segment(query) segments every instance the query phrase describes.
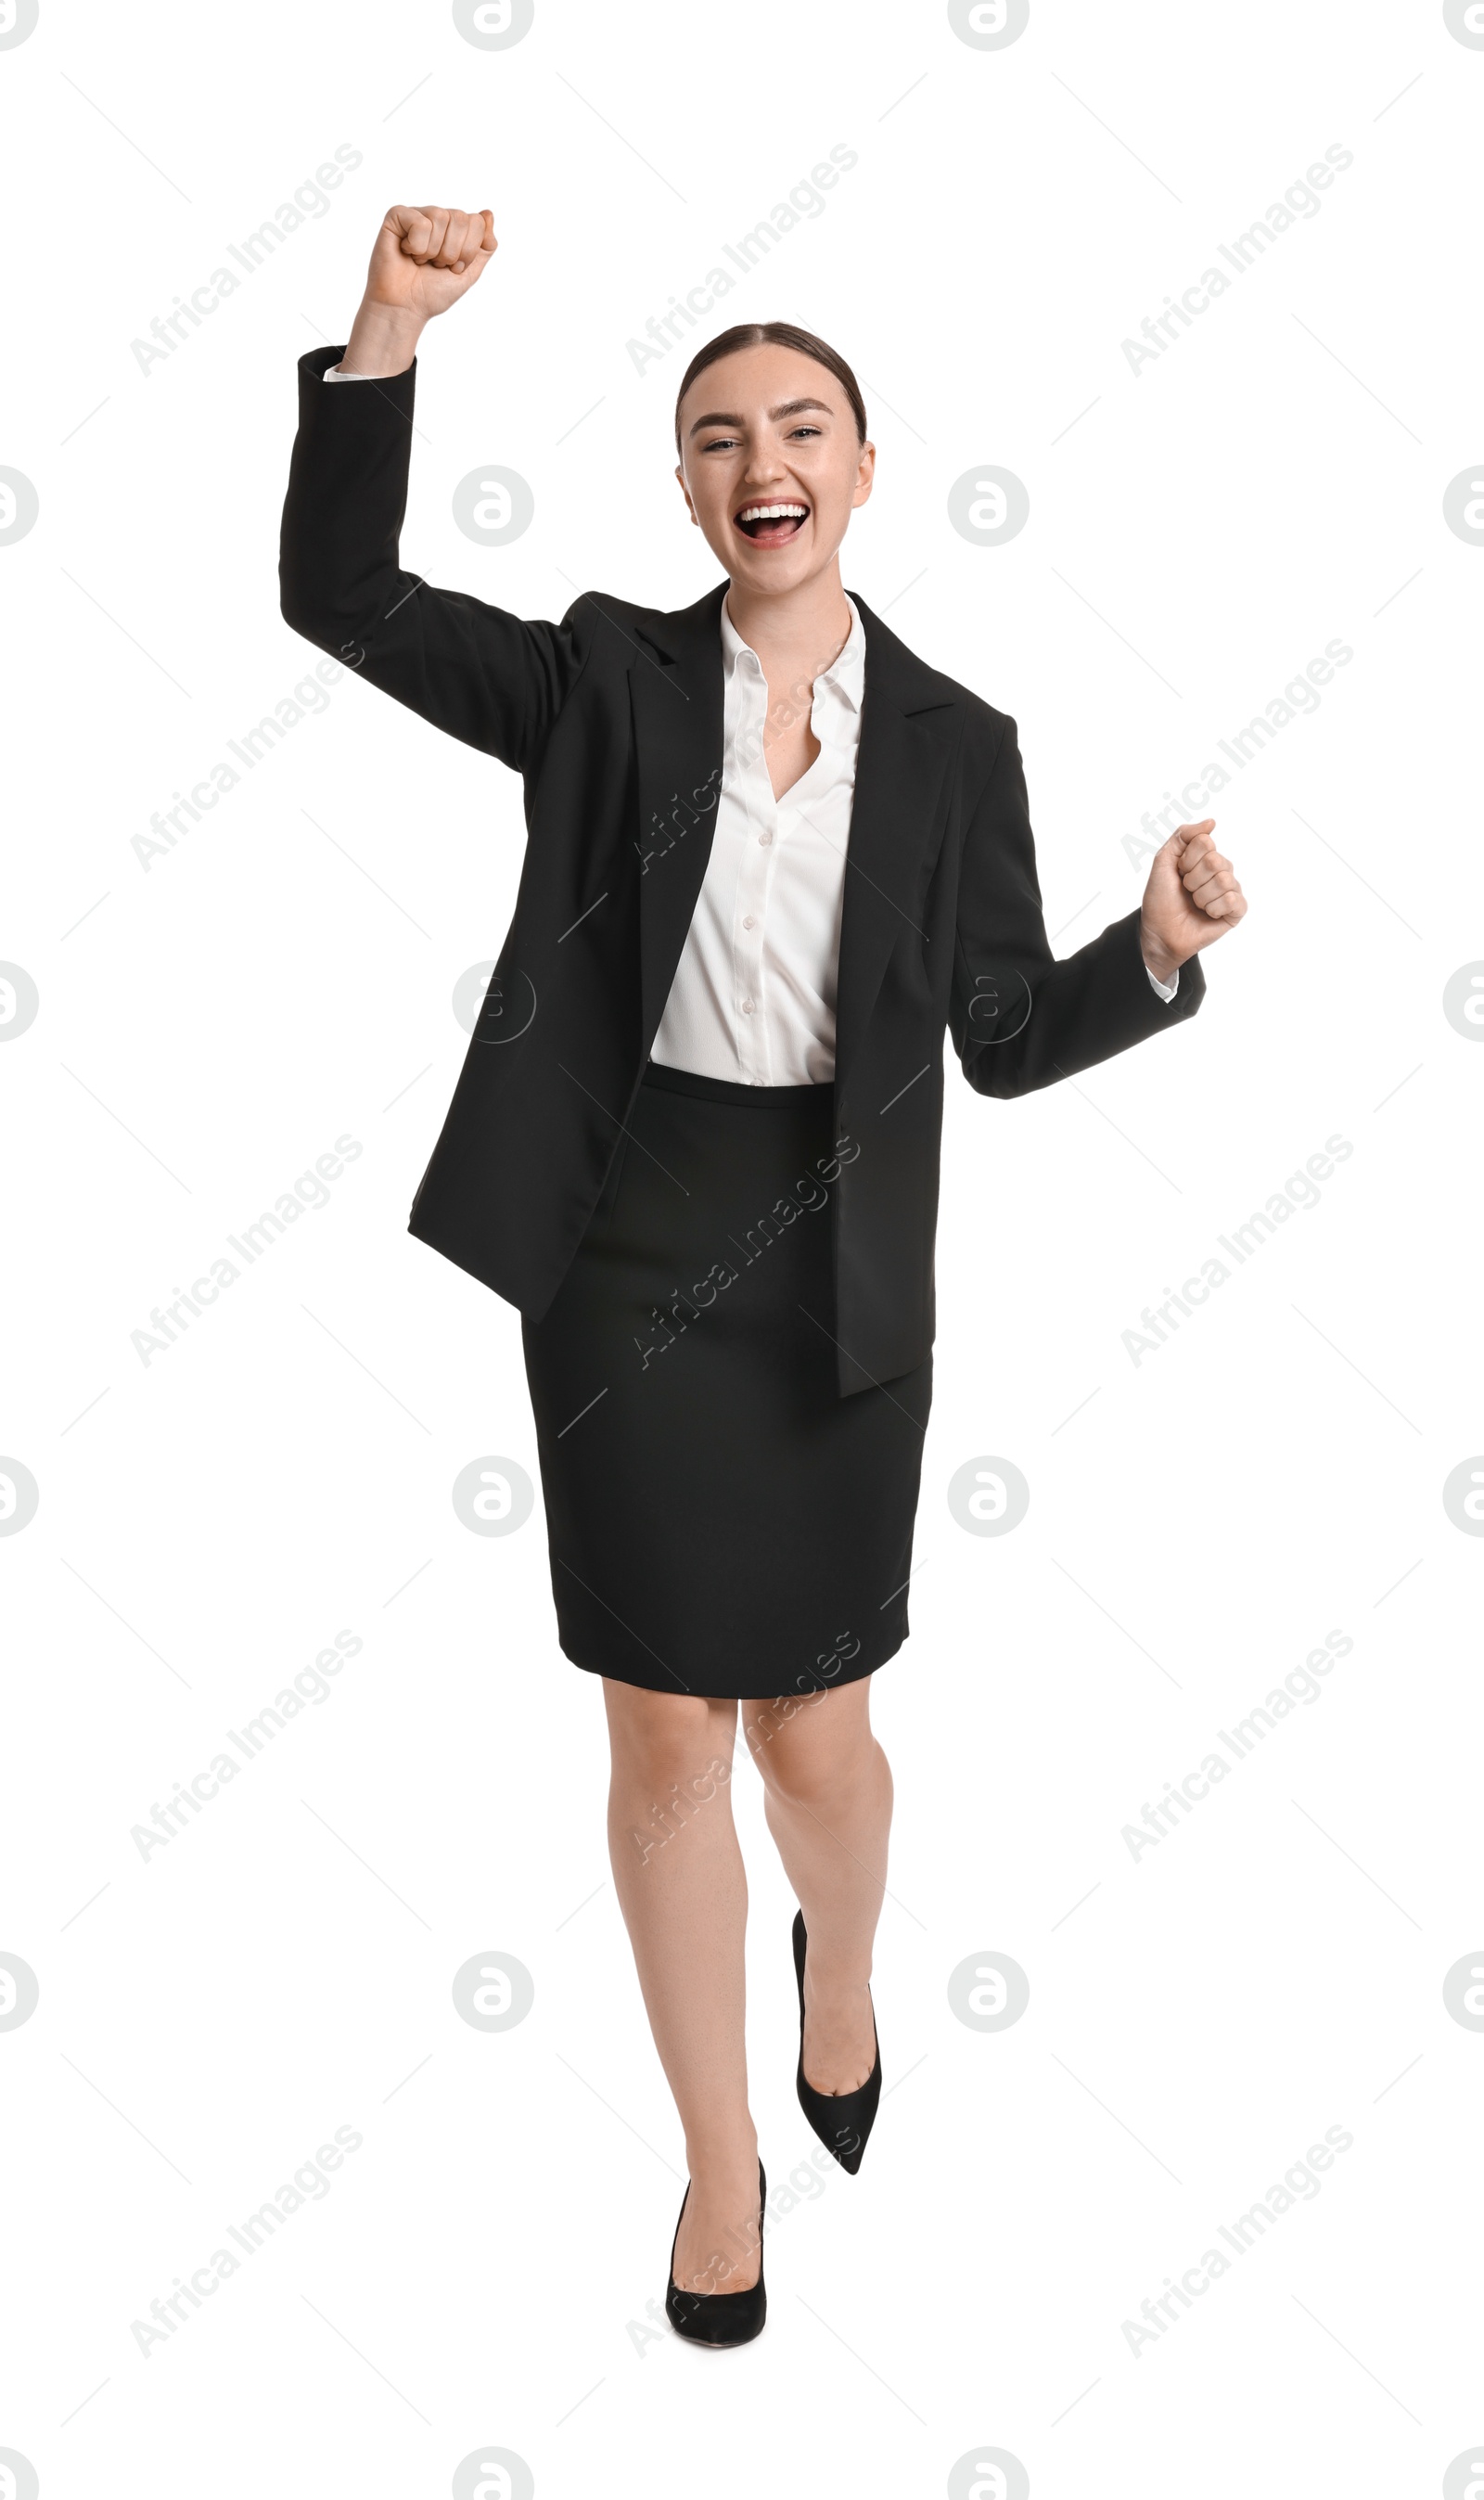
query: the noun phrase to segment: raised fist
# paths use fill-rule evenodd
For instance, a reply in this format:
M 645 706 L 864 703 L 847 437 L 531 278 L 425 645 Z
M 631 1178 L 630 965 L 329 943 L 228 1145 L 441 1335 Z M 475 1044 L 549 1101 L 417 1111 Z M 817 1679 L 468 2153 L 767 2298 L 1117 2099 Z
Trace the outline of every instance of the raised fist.
M 1228 858 L 1217 850 L 1212 838 L 1214 818 L 1180 826 L 1153 857 L 1141 906 L 1140 942 L 1146 969 L 1167 983 L 1175 969 L 1238 925 L 1249 905 Z
M 497 249 L 491 211 L 468 212 L 434 206 L 398 206 L 388 209 L 378 235 L 369 267 L 365 302 L 399 314 L 412 314 L 421 322 L 445 312 L 476 282 Z

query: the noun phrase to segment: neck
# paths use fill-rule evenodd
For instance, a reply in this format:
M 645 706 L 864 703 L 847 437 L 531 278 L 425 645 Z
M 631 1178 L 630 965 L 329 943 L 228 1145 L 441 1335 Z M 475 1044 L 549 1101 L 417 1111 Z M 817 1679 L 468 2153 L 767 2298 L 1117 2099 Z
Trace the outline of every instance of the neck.
M 750 588 L 733 580 L 725 598 L 733 627 L 758 655 L 769 682 L 809 682 L 836 660 L 851 631 L 851 615 L 843 594 L 838 554 L 821 574 L 788 591 L 775 594 Z

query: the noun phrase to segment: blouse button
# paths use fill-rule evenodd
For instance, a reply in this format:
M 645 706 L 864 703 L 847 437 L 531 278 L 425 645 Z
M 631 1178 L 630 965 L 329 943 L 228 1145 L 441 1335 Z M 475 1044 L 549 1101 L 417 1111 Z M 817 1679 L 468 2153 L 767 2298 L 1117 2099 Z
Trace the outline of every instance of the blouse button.
M 759 841 L 762 846 L 770 846 L 775 839 L 772 831 L 765 830 L 759 834 Z
M 755 1011 L 755 1002 L 748 997 L 742 1002 L 742 1008 L 743 1013 L 750 1014 Z
M 742 922 L 743 929 L 752 930 L 756 924 L 755 919 L 753 915 L 744 915 Z

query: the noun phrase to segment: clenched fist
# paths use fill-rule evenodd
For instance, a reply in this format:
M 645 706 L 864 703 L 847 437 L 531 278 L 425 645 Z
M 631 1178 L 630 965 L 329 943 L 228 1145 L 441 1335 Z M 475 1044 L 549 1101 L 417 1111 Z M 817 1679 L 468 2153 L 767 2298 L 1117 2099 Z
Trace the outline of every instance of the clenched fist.
M 1249 907 L 1229 860 L 1217 850 L 1211 838 L 1215 820 L 1180 826 L 1154 856 L 1141 906 L 1140 940 L 1145 965 L 1158 980 L 1168 983 L 1178 966 L 1237 926 Z
M 455 303 L 478 280 L 497 250 L 491 211 L 467 212 L 433 206 L 398 206 L 386 211 L 371 256 L 366 288 L 341 369 L 346 375 L 385 376 L 404 371 L 412 360 L 422 326 Z

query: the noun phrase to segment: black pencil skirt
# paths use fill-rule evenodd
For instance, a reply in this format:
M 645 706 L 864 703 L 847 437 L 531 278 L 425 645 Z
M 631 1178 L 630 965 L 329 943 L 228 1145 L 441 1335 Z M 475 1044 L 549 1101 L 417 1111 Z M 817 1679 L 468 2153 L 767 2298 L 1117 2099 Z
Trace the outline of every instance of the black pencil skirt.
M 752 1088 L 650 1064 L 599 1205 L 556 1298 L 542 1321 L 523 1323 L 524 1359 L 535 1415 L 560 1646 L 581 1668 L 643 1689 L 717 1697 L 769 1698 L 829 1690 L 874 1672 L 908 1636 L 907 1578 L 932 1381 L 932 1356 L 908 1373 L 843 1398 L 837 1396 L 829 1202 L 842 1164 L 834 1152 L 832 1085 Z

